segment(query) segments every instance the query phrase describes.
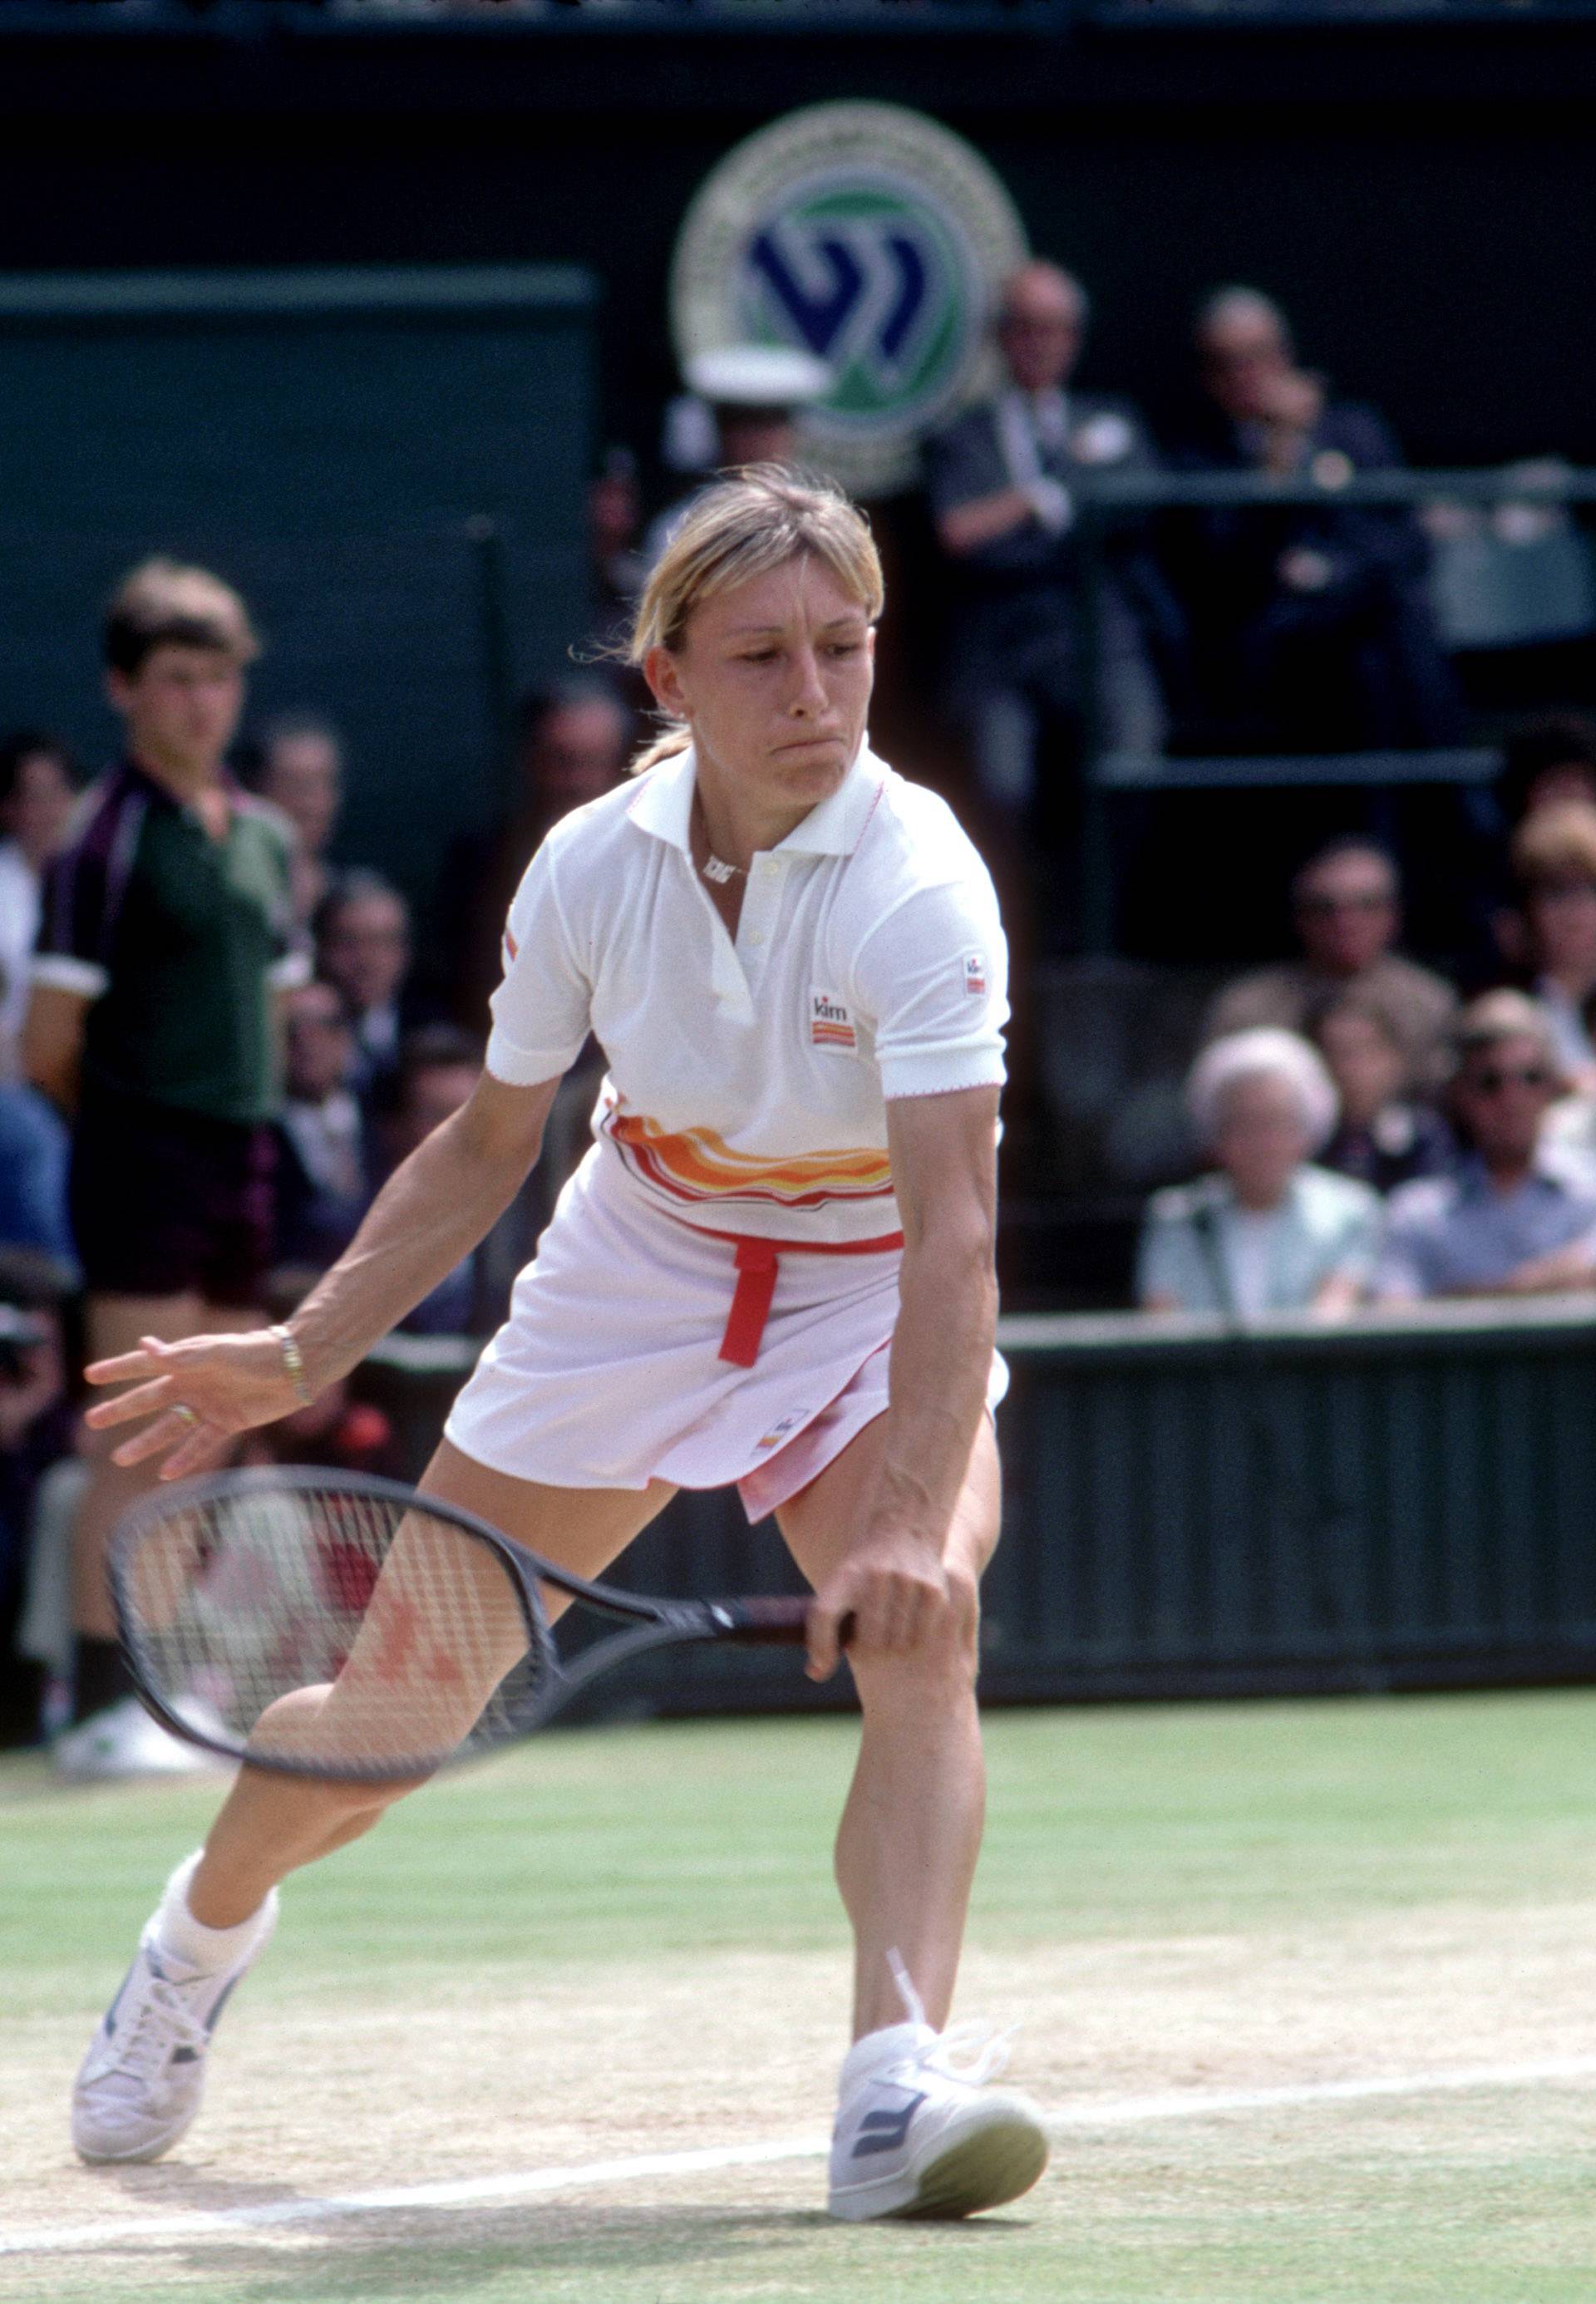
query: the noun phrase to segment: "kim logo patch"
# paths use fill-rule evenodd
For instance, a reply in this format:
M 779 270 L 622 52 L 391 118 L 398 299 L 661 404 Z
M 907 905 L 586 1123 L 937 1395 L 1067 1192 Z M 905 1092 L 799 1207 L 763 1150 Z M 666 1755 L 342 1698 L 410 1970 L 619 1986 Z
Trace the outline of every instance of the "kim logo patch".
M 809 999 L 809 1038 L 813 1046 L 853 1052 L 857 1049 L 857 1036 L 848 1006 L 834 995 L 817 988 L 811 988 Z
M 984 956 L 977 952 L 965 955 L 963 964 L 965 992 L 970 995 L 985 997 L 988 988 L 986 962 Z

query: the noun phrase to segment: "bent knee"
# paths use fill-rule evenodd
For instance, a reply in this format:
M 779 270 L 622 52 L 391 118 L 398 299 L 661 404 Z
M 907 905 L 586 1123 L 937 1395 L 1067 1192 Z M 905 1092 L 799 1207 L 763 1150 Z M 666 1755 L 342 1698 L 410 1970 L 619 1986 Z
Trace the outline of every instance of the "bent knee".
M 978 1670 L 980 1610 L 977 1581 L 973 1575 L 950 1570 L 948 1577 L 948 1604 L 933 1628 L 913 1648 L 895 1651 L 868 1650 L 848 1656 L 861 1704 L 867 1711 L 903 1705 L 921 1711 L 940 1701 L 963 1704 L 974 1688 Z

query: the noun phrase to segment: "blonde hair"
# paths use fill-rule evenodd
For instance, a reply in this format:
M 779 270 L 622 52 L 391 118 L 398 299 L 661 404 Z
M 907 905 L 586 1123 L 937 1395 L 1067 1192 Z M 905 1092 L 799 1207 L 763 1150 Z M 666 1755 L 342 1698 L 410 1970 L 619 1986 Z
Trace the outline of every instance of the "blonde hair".
M 242 597 L 231 586 L 208 570 L 156 556 L 139 564 L 123 578 L 107 607 L 104 633 L 104 657 L 111 669 L 134 678 L 154 648 L 168 644 L 216 650 L 246 665 L 259 653 L 259 642 Z
M 807 555 L 821 561 L 874 624 L 884 604 L 884 583 L 879 554 L 865 517 L 843 492 L 825 478 L 779 463 L 742 468 L 708 487 L 694 502 L 654 567 L 641 596 L 625 653 L 628 661 L 639 666 L 654 648 L 680 650 L 697 609 L 717 595 Z M 644 747 L 630 766 L 634 775 L 687 748 L 690 733 L 676 722 Z

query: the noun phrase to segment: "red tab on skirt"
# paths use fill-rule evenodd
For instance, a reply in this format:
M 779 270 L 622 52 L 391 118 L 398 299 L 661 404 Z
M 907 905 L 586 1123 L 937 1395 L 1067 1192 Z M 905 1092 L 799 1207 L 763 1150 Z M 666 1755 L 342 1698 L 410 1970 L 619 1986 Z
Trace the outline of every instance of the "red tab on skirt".
M 882 1253 L 903 1248 L 902 1232 L 858 1242 L 805 1242 L 729 1233 L 695 1225 L 688 1227 L 734 1245 L 737 1279 L 732 1304 L 717 1356 L 730 1364 L 751 1368 L 755 1363 L 773 1299 L 781 1255 L 792 1253 L 842 1256 Z
M 736 1285 L 718 1355 L 723 1360 L 746 1368 L 754 1366 L 773 1298 L 779 1264 L 775 1243 L 763 1238 L 745 1237 L 738 1241 L 735 1253 Z

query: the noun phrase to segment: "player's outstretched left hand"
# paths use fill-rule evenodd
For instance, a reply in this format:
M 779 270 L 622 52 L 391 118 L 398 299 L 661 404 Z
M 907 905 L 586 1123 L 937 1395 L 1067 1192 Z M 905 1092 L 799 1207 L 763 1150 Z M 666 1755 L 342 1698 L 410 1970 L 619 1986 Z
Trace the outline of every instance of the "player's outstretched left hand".
M 950 1586 L 939 1555 L 923 1539 L 904 1533 L 869 1537 L 819 1588 L 808 1614 L 807 1674 L 817 1681 L 829 1678 L 840 1659 L 839 1627 L 845 1617 L 853 1619 L 848 1640 L 850 1654 L 905 1654 L 945 1632 L 950 1611 Z
M 201 1335 L 171 1343 L 146 1335 L 136 1351 L 90 1364 L 84 1374 L 94 1386 L 132 1382 L 134 1388 L 89 1409 L 84 1420 L 96 1430 L 142 1420 L 145 1427 L 115 1449 L 113 1461 L 126 1468 L 160 1455 L 159 1478 L 168 1481 L 221 1462 L 237 1435 L 286 1416 L 299 1402 L 284 1368 L 281 1341 L 265 1329 L 235 1334 Z

